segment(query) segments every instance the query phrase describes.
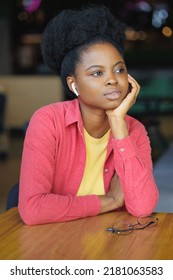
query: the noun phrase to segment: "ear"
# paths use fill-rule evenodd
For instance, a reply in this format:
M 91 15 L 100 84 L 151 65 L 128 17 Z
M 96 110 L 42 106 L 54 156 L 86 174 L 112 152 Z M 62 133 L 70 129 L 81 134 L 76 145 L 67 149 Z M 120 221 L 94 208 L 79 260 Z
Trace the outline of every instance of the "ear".
M 75 80 L 72 76 L 68 76 L 66 79 L 69 89 L 73 92 L 72 84 L 75 83 Z

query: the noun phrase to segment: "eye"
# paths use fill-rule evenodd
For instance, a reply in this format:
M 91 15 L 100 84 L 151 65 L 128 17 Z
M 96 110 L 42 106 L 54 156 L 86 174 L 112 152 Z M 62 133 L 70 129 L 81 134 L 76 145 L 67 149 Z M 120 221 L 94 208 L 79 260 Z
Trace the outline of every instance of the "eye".
M 114 72 L 119 74 L 120 73 L 124 73 L 125 69 L 123 68 L 118 68 L 114 70 Z
M 95 71 L 90 75 L 95 76 L 100 76 L 104 73 L 101 71 Z

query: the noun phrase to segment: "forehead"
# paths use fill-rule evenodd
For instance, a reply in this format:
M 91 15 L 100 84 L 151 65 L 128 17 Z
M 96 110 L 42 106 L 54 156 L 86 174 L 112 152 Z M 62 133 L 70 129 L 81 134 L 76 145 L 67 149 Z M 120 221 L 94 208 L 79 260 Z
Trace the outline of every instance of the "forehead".
M 113 64 L 117 62 L 118 61 L 123 61 L 124 63 L 124 60 L 122 56 L 116 47 L 110 43 L 104 42 L 106 43 L 96 43 L 89 46 L 84 50 L 81 52 L 80 56 L 80 60 L 82 64 L 93 64 L 98 63 L 100 64 L 109 63 L 111 60 Z

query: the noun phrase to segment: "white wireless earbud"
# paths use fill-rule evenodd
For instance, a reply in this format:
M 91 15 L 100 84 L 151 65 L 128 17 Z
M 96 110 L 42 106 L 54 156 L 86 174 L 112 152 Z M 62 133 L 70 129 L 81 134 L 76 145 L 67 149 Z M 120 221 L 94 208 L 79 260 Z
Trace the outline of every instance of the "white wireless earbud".
M 76 89 L 75 86 L 74 82 L 73 84 L 72 82 L 72 87 L 73 91 L 77 97 L 78 95 L 79 97 L 79 94 Z

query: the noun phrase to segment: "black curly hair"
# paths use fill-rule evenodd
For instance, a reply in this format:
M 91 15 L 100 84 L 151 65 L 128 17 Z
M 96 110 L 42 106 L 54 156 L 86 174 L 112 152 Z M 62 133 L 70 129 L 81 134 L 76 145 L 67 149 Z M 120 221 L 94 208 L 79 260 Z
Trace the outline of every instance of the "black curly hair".
M 102 5 L 92 6 L 78 10 L 72 10 L 68 9 L 64 10 L 51 20 L 46 27 L 43 33 L 41 46 L 42 54 L 45 63 L 54 71 L 61 76 L 62 81 L 66 94 L 73 98 L 75 97 L 69 89 L 66 80 L 67 76 L 74 75 L 77 63 L 79 63 L 81 53 L 89 47 L 90 45 L 103 42 L 110 42 L 118 49 L 122 56 L 124 55 L 125 35 L 125 25 L 116 18 L 114 16 L 106 6 Z

